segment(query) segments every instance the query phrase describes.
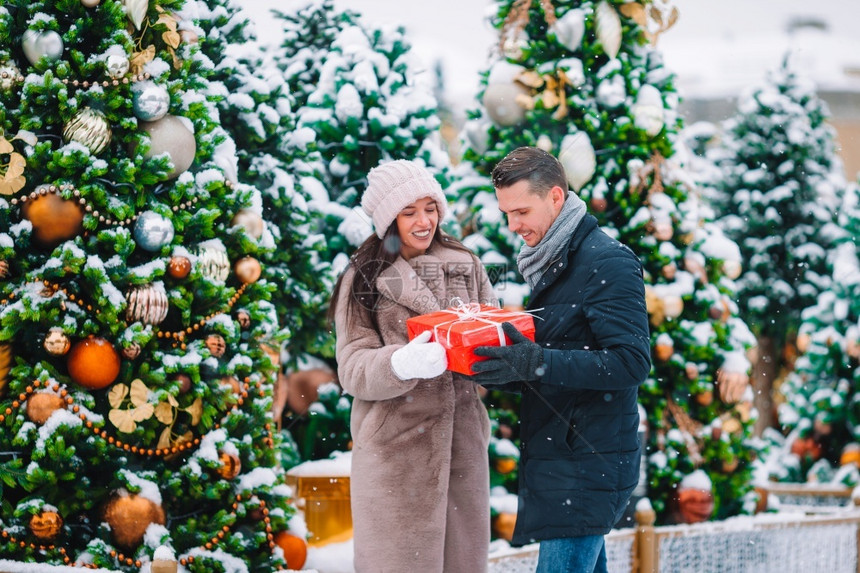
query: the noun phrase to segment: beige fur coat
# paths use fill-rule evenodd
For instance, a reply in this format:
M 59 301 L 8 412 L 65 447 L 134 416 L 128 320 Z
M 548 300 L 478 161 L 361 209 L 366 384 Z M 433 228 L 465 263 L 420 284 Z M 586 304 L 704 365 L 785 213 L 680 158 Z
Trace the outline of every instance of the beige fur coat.
M 348 269 L 341 288 L 336 317 L 338 375 L 344 390 L 354 397 L 351 418 L 352 445 L 351 496 L 354 529 L 355 567 L 356 573 L 479 573 L 486 570 L 490 528 L 489 520 L 488 415 L 473 382 L 448 370 L 437 378 L 400 380 L 391 369 L 391 354 L 408 342 L 406 318 L 447 308 L 456 296 L 464 302 L 496 303 L 489 280 L 478 260 L 468 253 L 433 244 L 426 254 L 407 260 L 399 257 L 376 281 L 382 296 L 378 318 L 379 330 L 368 323 L 348 323 L 346 307 L 354 269 Z

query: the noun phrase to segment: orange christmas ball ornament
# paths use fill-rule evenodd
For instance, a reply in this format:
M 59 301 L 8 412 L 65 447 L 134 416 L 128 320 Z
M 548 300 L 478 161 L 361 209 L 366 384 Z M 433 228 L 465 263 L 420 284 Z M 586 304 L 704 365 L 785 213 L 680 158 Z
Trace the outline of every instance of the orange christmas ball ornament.
M 501 512 L 492 519 L 492 530 L 496 537 L 509 541 L 513 540 L 512 539 L 517 517 L 518 516 L 514 513 Z
M 67 355 L 67 367 L 69 375 L 74 382 L 90 390 L 96 390 L 104 388 L 111 384 L 119 374 L 121 361 L 118 353 L 111 343 L 104 339 L 90 334 L 84 339 L 76 343 Z
M 509 457 L 504 458 L 500 458 L 495 461 L 494 466 L 497 472 L 501 474 L 509 474 L 517 468 L 517 459 Z
M 47 392 L 35 393 L 27 399 L 27 403 L 26 412 L 29 419 L 36 424 L 44 424 L 53 413 L 55 411 L 65 406 L 64 400 L 59 395 Z
M 117 545 L 125 549 L 132 550 L 139 546 L 149 525 L 153 523 L 164 525 L 166 522 L 163 508 L 151 500 L 136 494 L 128 494 L 126 495 L 116 495 L 110 499 L 104 509 L 103 516 L 104 521 L 110 526 L 112 538 Z
M 187 277 L 191 271 L 192 265 L 190 260 L 188 257 L 175 255 L 169 261 L 167 271 L 170 276 L 175 279 L 183 279 Z
M 282 549 L 287 565 L 288 569 L 301 569 L 306 561 L 308 549 L 307 542 L 302 538 L 285 531 L 282 531 L 275 535 L 274 540 L 275 544 Z
M 29 527 L 33 535 L 41 541 L 49 542 L 55 539 L 61 531 L 63 524 L 63 519 L 59 514 L 53 511 L 43 511 L 38 514 L 32 516 L 29 523 Z
M 36 243 L 42 247 L 53 248 L 64 241 L 74 237 L 81 233 L 83 228 L 84 209 L 76 202 L 64 199 L 55 193 L 48 192 L 24 203 L 22 207 L 22 215 L 32 223 L 33 229 L 32 235 Z

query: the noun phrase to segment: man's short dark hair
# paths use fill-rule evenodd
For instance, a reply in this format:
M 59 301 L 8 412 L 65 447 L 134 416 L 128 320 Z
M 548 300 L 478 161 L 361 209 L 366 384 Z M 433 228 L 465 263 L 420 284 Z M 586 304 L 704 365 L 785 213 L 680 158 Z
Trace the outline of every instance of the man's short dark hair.
M 557 159 L 551 154 L 541 149 L 534 147 L 521 147 L 512 151 L 495 166 L 492 173 L 492 183 L 495 188 L 504 188 L 509 187 L 522 180 L 529 180 L 529 191 L 543 197 L 555 186 L 560 186 L 566 193 L 568 189 L 568 184 L 563 168 Z

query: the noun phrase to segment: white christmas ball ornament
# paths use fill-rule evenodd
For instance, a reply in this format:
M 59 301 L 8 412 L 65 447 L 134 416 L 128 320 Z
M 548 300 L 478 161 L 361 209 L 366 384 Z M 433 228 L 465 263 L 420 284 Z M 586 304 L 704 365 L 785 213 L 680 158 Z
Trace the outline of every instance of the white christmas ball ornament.
M 585 14 L 583 10 L 573 8 L 557 19 L 549 31 L 554 34 L 558 42 L 570 51 L 576 51 L 581 45 L 585 29 Z
M 528 89 L 518 84 L 512 83 L 508 84 L 494 84 L 488 85 L 484 92 L 483 103 L 489 117 L 498 125 L 505 127 L 516 125 L 524 120 L 526 111 L 516 100 L 519 95 L 528 95 Z
M 499 126 L 510 126 L 515 125 L 523 120 L 525 116 L 525 109 L 515 100 L 522 95 L 528 96 L 529 92 L 525 86 L 515 82 L 516 77 L 527 70 L 522 66 L 504 61 L 500 61 L 493 65 L 488 75 L 487 83 L 482 102 L 489 117 Z
M 113 79 L 121 79 L 127 74 L 130 68 L 130 61 L 126 54 L 113 53 L 107 56 L 105 60 L 105 65 L 108 75 Z
M 49 30 L 40 31 L 29 29 L 23 34 L 22 41 L 22 48 L 25 56 L 30 63 L 34 65 L 43 57 L 52 61 L 58 60 L 62 55 L 64 47 L 61 36 L 57 32 Z
M 174 227 L 171 220 L 153 211 L 144 211 L 138 218 L 135 223 L 133 234 L 136 242 L 140 247 L 148 251 L 153 252 L 159 251 L 162 247 L 170 243 L 174 236 Z
M 622 28 L 620 18 L 614 7 L 607 0 L 602 0 L 595 9 L 596 27 L 596 34 L 606 54 L 613 59 L 617 56 L 621 45 L 622 33 Z
M 589 137 L 584 131 L 578 131 L 564 137 L 561 143 L 561 150 L 558 158 L 564 169 L 569 183 L 576 193 L 594 176 L 596 168 L 596 155 Z
M 167 114 L 170 103 L 170 96 L 166 88 L 152 81 L 137 82 L 133 88 L 133 112 L 138 119 L 149 122 L 158 120 L 162 118 Z
M 196 152 L 196 141 L 194 135 L 180 118 L 172 115 L 167 115 L 162 118 L 153 122 L 141 122 L 141 129 L 148 134 L 150 141 L 150 148 L 144 156 L 148 159 L 167 153 L 173 165 L 173 169 L 168 175 L 169 180 L 177 177 L 188 169 L 193 162 Z
M 665 115 L 662 98 L 658 89 L 652 85 L 646 84 L 641 87 L 637 95 L 636 101 L 631 111 L 633 116 L 635 126 L 640 129 L 646 132 L 649 136 L 653 137 L 660 133 L 664 126 L 664 119 Z

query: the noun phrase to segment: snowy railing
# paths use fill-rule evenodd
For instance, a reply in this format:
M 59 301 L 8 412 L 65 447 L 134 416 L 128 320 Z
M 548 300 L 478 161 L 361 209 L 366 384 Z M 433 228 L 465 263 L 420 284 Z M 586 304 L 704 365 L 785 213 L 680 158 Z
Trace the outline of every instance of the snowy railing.
M 849 507 L 853 505 L 852 500 L 852 487 L 835 484 L 797 483 L 769 482 L 757 489 L 768 497 L 775 496 L 778 500 L 780 506 L 802 507 L 810 511 Z
M 860 532 L 860 510 L 852 507 L 835 513 L 812 515 L 802 512 L 768 513 L 699 524 L 655 527 L 653 510 L 637 512 L 637 528 L 611 531 L 606 537 L 608 569 L 611 573 L 656 573 L 686 571 L 701 573 L 787 573 L 817 571 L 832 573 L 858 573 L 858 536 Z M 538 545 L 497 554 L 490 558 L 489 573 L 523 573 L 533 571 L 537 562 Z

